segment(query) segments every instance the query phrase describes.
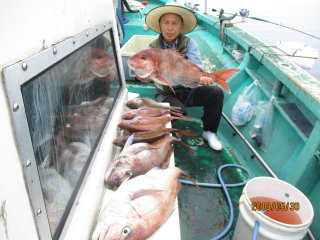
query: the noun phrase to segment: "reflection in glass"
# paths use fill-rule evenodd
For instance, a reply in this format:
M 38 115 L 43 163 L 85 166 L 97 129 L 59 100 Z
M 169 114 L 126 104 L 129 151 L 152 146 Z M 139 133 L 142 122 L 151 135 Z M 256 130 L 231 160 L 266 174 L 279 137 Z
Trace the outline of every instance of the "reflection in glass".
M 106 122 L 106 118 L 120 87 L 110 33 L 106 32 L 69 56 L 24 86 L 22 90 L 33 147 L 37 163 L 45 203 L 52 235 L 55 231 L 64 212 L 73 190 L 77 184 L 93 147 L 97 143 L 100 133 Z

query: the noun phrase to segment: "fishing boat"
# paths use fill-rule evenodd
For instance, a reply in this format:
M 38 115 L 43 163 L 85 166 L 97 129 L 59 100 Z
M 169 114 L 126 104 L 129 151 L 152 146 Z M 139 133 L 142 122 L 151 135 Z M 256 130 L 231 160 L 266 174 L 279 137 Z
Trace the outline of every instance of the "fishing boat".
M 167 0 L 150 0 L 142 6 L 136 1 L 130 5 L 130 1 L 69 1 L 63 2 L 49 1 L 46 5 L 38 0 L 31 2 L 17 0 L 9 3 L 1 3 L 1 24 L 4 34 L 0 61 L 2 86 L 0 106 L 3 112 L 1 131 L 2 152 L 0 176 L 1 182 L 0 200 L 1 224 L 0 239 L 91 239 L 101 211 L 116 189 L 104 184 L 104 176 L 107 169 L 122 149 L 112 144 L 113 139 L 123 134 L 117 126 L 121 118 L 127 101 L 136 97 L 148 97 L 154 99 L 155 89 L 154 83 L 145 84 L 137 80 L 134 73 L 126 66 L 126 60 L 135 53 L 146 48 L 158 34 L 145 26 L 145 18 L 150 10 L 168 3 L 193 10 L 199 26 L 186 35 L 198 43 L 205 70 L 219 71 L 223 69 L 236 68 L 241 70 L 227 81 L 232 94 L 224 93 L 223 115 L 217 134 L 223 146 L 222 152 L 214 152 L 201 137 L 202 129 L 202 109 L 198 107 L 187 108 L 189 116 L 196 120 L 178 120 L 172 123 L 172 127 L 197 133 L 200 137 L 188 137 L 182 140 L 197 152 L 192 154 L 175 143 L 174 160 L 170 165 L 180 168 L 196 182 L 217 183 L 217 171 L 224 164 L 235 164 L 245 167 L 253 178 L 264 176 L 279 179 L 299 189 L 311 202 L 314 212 L 313 221 L 304 239 L 320 239 L 320 207 L 318 203 L 320 196 L 319 174 L 320 170 L 320 85 L 318 81 L 290 60 L 274 46 L 269 46 L 249 33 L 234 25 L 230 16 L 225 17 L 221 10 L 221 17 L 197 11 L 195 6 L 183 5 Z M 211 239 L 223 232 L 230 220 L 230 210 L 222 189 L 205 187 L 201 191 L 194 186 L 184 184 L 178 195 L 176 211 L 168 220 L 150 239 Z M 258 146 L 251 134 L 255 124 L 255 117 L 244 125 L 236 126 L 232 120 L 232 111 L 239 96 L 254 83 L 259 88 L 259 101 L 270 101 L 274 110 L 269 145 L 265 152 Z M 221 239 L 233 239 L 239 214 L 239 200 L 243 192 L 243 186 L 229 189 L 234 215 L 231 228 Z M 228 183 L 239 183 L 248 179 L 248 175 L 240 170 L 229 169 L 223 171 L 223 179 Z M 94 116 L 84 113 L 98 106 L 104 111 Z M 127 9 L 124 15 L 121 9 Z

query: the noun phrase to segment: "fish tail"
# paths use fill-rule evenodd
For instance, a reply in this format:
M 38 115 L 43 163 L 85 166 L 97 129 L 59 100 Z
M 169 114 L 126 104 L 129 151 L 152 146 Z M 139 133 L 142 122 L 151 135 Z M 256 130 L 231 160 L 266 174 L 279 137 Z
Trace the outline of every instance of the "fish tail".
M 170 110 L 176 112 L 181 113 L 183 112 L 179 109 L 182 109 L 180 107 L 170 106 L 169 110 L 170 108 Z
M 217 85 L 223 89 L 226 92 L 230 94 L 231 94 L 231 92 L 226 81 L 235 73 L 241 70 L 238 69 L 229 69 L 225 70 L 217 71 L 211 74 L 211 77 Z
M 190 177 L 185 173 L 181 170 L 181 175 L 185 176 L 187 178 L 196 186 L 202 191 L 202 189 L 198 186 L 199 185 L 195 183 L 197 182 L 195 182 L 190 178 L 192 177 Z
M 190 146 L 183 142 L 177 139 L 178 142 L 182 145 L 190 150 L 195 153 L 195 149 L 194 151 Z
M 180 113 L 175 112 L 171 111 L 170 114 L 175 116 L 182 117 L 184 116 Z
M 178 130 L 176 133 L 177 137 L 180 139 L 185 136 L 198 136 L 198 134 L 188 131 L 182 130 Z

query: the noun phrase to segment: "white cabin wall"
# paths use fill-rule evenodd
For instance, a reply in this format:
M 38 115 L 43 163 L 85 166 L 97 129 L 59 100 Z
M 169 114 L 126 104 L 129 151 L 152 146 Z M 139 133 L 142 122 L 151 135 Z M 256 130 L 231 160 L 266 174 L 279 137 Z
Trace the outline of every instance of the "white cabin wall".
M 111 17 L 105 15 L 108 8 L 108 2 L 113 2 L 106 0 L 67 0 L 36 0 L 30 1 L 14 0 L 8 1 L 0 1 L 0 28 L 2 33 L 0 63 L 1 69 L 5 65 L 16 62 L 18 59 L 22 59 L 42 50 L 43 46 L 49 47 L 61 40 L 72 36 L 96 25 Z
M 116 20 L 115 20 L 112 0 L 36 0 L 30 1 L 20 0 L 0 1 L 0 27 L 1 31 L 0 48 L 0 69 L 20 61 L 40 51 L 44 48 L 50 47 L 54 44 L 60 42 L 107 20 L 113 20 L 113 26 L 116 30 Z M 0 220 L 0 239 L 7 239 L 5 231 L 7 231 L 9 239 L 39 239 L 36 224 L 24 176 L 24 168 L 18 147 L 16 145 L 14 130 L 11 119 L 12 110 L 11 106 L 7 107 L 7 99 L 3 83 L 1 84 L 0 99 L 1 118 L 0 131 L 0 144 L 1 148 L 0 169 L 0 206 L 6 200 L 5 208 L 7 216 L 7 220 L 6 227 Z M 118 59 L 121 59 L 121 55 L 116 31 L 114 31 L 116 48 Z M 120 62 L 120 73 L 124 80 L 122 62 Z M 2 83 L 4 81 L 1 73 L 0 78 Z

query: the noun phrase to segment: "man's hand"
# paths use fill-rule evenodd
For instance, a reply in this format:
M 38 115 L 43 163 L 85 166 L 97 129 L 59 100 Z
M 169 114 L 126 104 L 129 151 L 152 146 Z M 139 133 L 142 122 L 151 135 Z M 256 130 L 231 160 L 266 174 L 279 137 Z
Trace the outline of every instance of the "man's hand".
M 209 85 L 214 83 L 213 79 L 211 77 L 203 76 L 200 78 L 200 83 L 198 84 L 203 85 Z M 213 73 L 211 72 L 213 71 L 209 70 L 207 71 L 206 72 L 206 73 L 211 74 Z

